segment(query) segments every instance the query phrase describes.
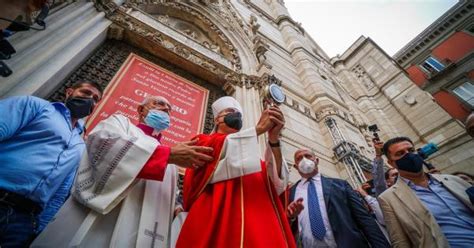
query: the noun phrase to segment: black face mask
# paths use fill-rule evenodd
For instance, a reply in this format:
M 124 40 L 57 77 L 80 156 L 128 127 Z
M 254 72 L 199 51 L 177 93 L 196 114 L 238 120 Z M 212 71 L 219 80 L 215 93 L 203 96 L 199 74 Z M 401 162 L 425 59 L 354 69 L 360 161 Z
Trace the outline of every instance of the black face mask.
M 82 118 L 87 116 L 91 113 L 94 108 L 95 104 L 95 101 L 91 98 L 75 97 L 71 97 L 73 98 L 68 98 L 65 103 L 65 104 L 70 111 L 73 118 Z
M 421 171 L 422 170 L 423 162 L 424 162 L 423 158 L 416 153 L 411 153 L 411 152 L 406 154 L 401 158 L 400 159 L 395 161 L 396 164 L 399 170 L 407 171 L 408 172 L 417 173 Z
M 231 113 L 227 114 L 224 118 L 224 122 L 227 126 L 236 130 L 240 130 L 242 127 L 242 116 L 240 112 L 234 112 L 236 113 Z

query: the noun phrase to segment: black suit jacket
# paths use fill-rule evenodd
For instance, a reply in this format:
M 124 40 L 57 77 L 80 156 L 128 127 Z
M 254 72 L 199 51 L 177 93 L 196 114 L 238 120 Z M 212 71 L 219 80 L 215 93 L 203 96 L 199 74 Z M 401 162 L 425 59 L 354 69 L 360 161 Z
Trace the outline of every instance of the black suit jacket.
M 386 247 L 390 247 L 390 245 L 376 223 L 373 217 L 369 214 L 367 209 L 363 205 L 361 197 L 355 193 L 351 186 L 346 181 L 327 177 L 321 176 L 322 188 L 329 221 L 331 225 L 334 237 L 338 247 L 342 248 L 349 247 L 369 247 L 369 246 L 377 248 Z M 291 223 L 293 233 L 297 242 L 299 241 L 298 224 L 298 219 Z M 290 188 L 290 202 L 294 201 L 297 186 L 301 180 Z

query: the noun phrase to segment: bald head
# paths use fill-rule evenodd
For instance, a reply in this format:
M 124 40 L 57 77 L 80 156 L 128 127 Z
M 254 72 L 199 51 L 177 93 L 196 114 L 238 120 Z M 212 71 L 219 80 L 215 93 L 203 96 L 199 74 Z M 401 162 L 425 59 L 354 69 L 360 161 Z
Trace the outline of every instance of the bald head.
M 314 156 L 315 156 L 315 153 L 314 152 L 310 150 L 305 148 L 300 148 L 302 149 L 298 149 L 294 154 L 294 159 L 296 163 L 297 156 L 298 157 L 304 156 L 304 154 L 310 154 Z

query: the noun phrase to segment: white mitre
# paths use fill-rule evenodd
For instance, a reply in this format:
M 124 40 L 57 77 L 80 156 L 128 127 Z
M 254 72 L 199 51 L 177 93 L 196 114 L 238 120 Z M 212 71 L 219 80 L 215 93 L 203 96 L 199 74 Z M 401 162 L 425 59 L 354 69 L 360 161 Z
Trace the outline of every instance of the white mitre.
M 212 109 L 214 118 L 217 117 L 220 112 L 226 109 L 230 108 L 235 110 L 236 111 L 241 113 L 242 115 L 242 108 L 238 101 L 232 97 L 228 96 L 224 96 L 216 100 L 212 105 Z

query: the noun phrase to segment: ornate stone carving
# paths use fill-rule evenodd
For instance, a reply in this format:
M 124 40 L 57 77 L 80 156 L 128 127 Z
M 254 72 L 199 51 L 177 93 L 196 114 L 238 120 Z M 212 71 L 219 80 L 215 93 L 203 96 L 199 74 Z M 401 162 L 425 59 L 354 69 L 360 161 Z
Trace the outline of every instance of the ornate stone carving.
M 404 102 L 409 105 L 412 106 L 416 104 L 417 102 L 416 98 L 411 94 L 409 94 L 409 93 L 405 95 L 404 98 Z
M 296 110 L 299 111 L 300 111 L 299 106 L 300 105 L 298 101 L 294 100 L 292 102 L 292 106 L 291 107 Z
M 232 95 L 235 91 L 235 86 L 233 82 L 231 82 L 229 81 L 225 83 L 222 88 L 227 95 Z
M 96 82 L 105 88 L 125 61 L 130 53 L 135 53 L 158 65 L 183 77 L 205 88 L 209 89 L 209 96 L 205 119 L 204 130 L 205 133 L 211 133 L 213 126 L 213 120 L 211 104 L 220 97 L 226 94 L 221 88 L 194 76 L 183 70 L 135 47 L 129 45 L 124 42 L 115 40 L 108 40 L 95 51 L 72 75 L 67 78 L 60 88 L 59 88 L 47 98 L 51 101 L 64 101 L 66 88 L 80 80 L 90 80 Z
M 249 23 L 250 27 L 251 30 L 253 35 L 256 35 L 258 31 L 259 27 L 260 29 L 260 24 L 258 24 L 258 22 L 257 17 L 253 14 L 251 14 Z
M 352 68 L 352 71 L 357 78 L 360 83 L 361 83 L 369 90 L 375 87 L 375 83 L 373 81 L 366 72 L 363 67 L 359 64 L 358 64 Z
M 170 24 L 170 19 L 168 15 L 158 15 L 157 17 L 158 21 L 164 24 L 165 25 L 169 26 Z
M 111 15 L 109 17 L 115 24 L 124 28 L 132 32 L 137 35 L 147 39 L 163 47 L 185 59 L 194 63 L 208 70 L 222 78 L 227 74 L 236 72 L 231 70 L 211 59 L 194 50 L 192 50 L 178 41 L 160 32 L 160 31 L 145 24 L 133 17 L 125 13 L 120 10 L 115 12 Z
M 258 35 L 254 37 L 253 41 L 254 45 L 254 49 L 253 50 L 257 59 L 258 63 L 259 63 L 258 68 L 258 69 L 262 66 L 264 66 L 270 69 L 273 67 L 266 61 L 267 59 L 265 53 L 269 50 L 269 46 L 266 41 L 264 41 L 262 37 Z
M 305 106 L 304 108 L 304 112 L 306 115 L 310 115 L 310 108 L 309 108 Z
M 262 36 L 258 34 L 258 29 L 260 28 L 260 24 L 258 24 L 258 21 L 256 16 L 252 14 L 250 17 L 249 24 L 251 30 L 253 35 L 252 44 L 253 42 L 253 51 L 257 59 L 258 63 L 257 70 L 260 70 L 261 67 L 264 66 L 268 69 L 270 69 L 273 67 L 266 61 L 267 59 L 265 53 L 269 50 L 269 46 Z
M 224 34 L 220 28 L 215 24 L 208 18 L 200 12 L 189 6 L 183 3 L 176 1 L 164 1 L 159 3 L 161 5 L 171 7 L 180 10 L 189 15 L 193 15 L 197 19 L 203 22 L 210 30 L 210 31 L 215 33 L 223 43 L 232 56 L 231 61 L 234 66 L 236 71 L 241 71 L 241 62 L 239 56 L 233 56 L 234 54 L 238 54 L 235 48 L 228 38 Z M 129 1 L 132 2 L 137 2 L 135 1 Z
M 183 33 L 188 36 L 194 39 L 198 38 L 197 37 L 197 36 L 196 32 L 190 29 L 184 29 L 186 30 L 181 30 L 182 32 Z
M 241 62 L 236 49 L 230 41 L 214 22 L 205 16 L 200 10 L 196 9 L 196 5 L 200 5 L 204 4 L 217 12 L 219 17 L 223 18 L 227 21 L 221 23 L 226 29 L 229 25 L 225 22 L 236 23 L 237 27 L 243 27 L 242 21 L 237 18 L 232 18 L 238 15 L 233 11 L 229 11 L 232 15 L 223 10 L 221 1 L 217 0 L 203 1 L 199 2 L 199 0 L 187 1 L 155 0 L 129 0 L 123 5 L 139 11 L 139 6 L 151 4 L 165 6 L 193 16 L 193 19 L 197 20 L 206 27 L 206 31 L 213 34 L 213 37 L 208 41 L 212 51 L 222 54 L 231 61 L 233 70 L 240 72 L 242 68 Z M 161 19 L 160 15 L 155 15 L 158 20 L 166 25 L 166 20 Z M 102 5 L 111 0 L 105 0 L 101 1 L 97 1 Z M 226 7 L 231 7 L 232 5 L 224 1 Z M 188 32 L 188 35 L 194 39 L 192 32 Z M 209 41 L 215 41 L 219 39 L 219 43 L 213 43 Z M 202 44 L 203 40 L 196 40 Z
M 320 121 L 324 119 L 329 116 L 333 115 L 337 115 L 339 113 L 339 109 L 335 106 L 331 106 L 324 108 L 316 113 L 316 117 L 317 121 Z
M 230 2 L 232 1 L 224 1 L 224 4 L 226 8 L 230 13 L 233 18 L 231 19 L 233 20 L 237 27 L 241 27 L 239 28 L 244 31 L 245 34 L 249 37 L 250 37 L 250 35 L 247 28 L 245 28 L 245 23 L 244 25 L 243 19 L 239 12 L 235 9 L 234 4 L 233 6 Z
M 120 8 L 114 1 L 110 0 L 93 0 L 94 4 L 95 3 L 96 10 L 104 12 L 107 16 L 111 14 Z
M 113 24 L 109 27 L 107 35 L 110 39 L 122 40 L 124 31 L 124 28 L 114 24 Z
M 221 50 L 219 46 L 217 44 L 209 42 L 210 41 L 204 41 L 203 40 L 202 45 L 205 47 L 211 50 L 216 53 L 221 54 Z

